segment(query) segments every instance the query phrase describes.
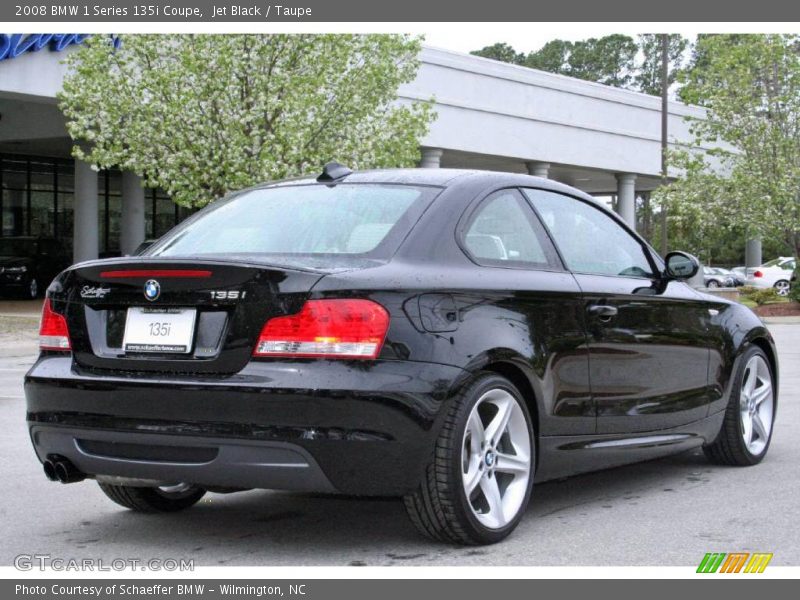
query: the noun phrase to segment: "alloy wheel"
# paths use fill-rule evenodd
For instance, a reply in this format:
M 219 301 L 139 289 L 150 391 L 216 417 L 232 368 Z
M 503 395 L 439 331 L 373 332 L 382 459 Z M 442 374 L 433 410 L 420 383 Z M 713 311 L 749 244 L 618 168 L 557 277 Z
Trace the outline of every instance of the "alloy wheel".
M 483 526 L 492 529 L 499 529 L 509 524 L 517 515 L 525 500 L 531 473 L 531 442 L 528 425 L 522 408 L 513 395 L 500 387 L 485 392 L 472 409 L 467 422 L 463 438 L 461 467 L 463 488 L 472 513 Z
M 755 355 L 746 363 L 740 394 L 740 414 L 743 440 L 749 452 L 756 456 L 762 453 L 769 440 L 773 421 L 774 405 L 774 396 L 770 368 L 761 356 Z
M 38 281 L 34 278 L 30 280 L 28 292 L 31 299 L 36 299 L 38 296 Z
M 790 283 L 784 280 L 780 280 L 774 284 L 774 289 L 775 287 L 776 293 L 780 296 L 788 296 L 790 289 Z

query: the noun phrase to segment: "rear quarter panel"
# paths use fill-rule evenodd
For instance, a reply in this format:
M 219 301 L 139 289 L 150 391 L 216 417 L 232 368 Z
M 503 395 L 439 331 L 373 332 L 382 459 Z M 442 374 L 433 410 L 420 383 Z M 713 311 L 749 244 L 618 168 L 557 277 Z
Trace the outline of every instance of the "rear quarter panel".
M 381 355 L 383 359 L 439 363 L 458 367 L 473 373 L 499 363 L 512 366 L 524 375 L 535 397 L 536 407 L 540 435 L 595 433 L 595 416 L 588 383 L 588 360 L 582 310 L 577 285 L 571 274 L 559 272 L 529 271 L 483 267 L 448 267 L 446 273 L 436 266 L 395 262 L 380 268 L 324 277 L 312 290 L 312 296 L 329 297 L 353 295 L 367 297 L 385 306 L 391 315 L 391 326 Z M 453 313 L 450 321 L 433 316 L 426 319 L 424 298 L 430 294 L 451 299 L 440 303 Z

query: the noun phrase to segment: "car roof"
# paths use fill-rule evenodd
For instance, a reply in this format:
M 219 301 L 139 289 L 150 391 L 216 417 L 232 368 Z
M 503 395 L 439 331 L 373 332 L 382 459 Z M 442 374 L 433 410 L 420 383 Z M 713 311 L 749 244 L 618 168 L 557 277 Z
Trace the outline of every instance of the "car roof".
M 520 173 L 471 169 L 431 168 L 397 168 L 356 171 L 332 183 L 318 182 L 317 175 L 299 177 L 264 183 L 235 192 L 236 195 L 249 191 L 295 185 L 334 185 L 338 183 L 369 183 L 415 185 L 446 187 L 467 182 L 478 184 L 482 182 L 488 185 L 493 184 L 499 186 L 536 187 L 569 194 L 590 200 L 601 206 L 603 205 L 590 195 L 580 190 L 553 180 Z

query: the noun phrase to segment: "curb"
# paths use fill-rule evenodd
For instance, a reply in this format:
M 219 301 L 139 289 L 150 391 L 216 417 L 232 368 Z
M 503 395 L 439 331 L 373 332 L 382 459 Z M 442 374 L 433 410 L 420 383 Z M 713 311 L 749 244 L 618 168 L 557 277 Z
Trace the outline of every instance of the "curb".
M 800 324 L 800 316 L 773 316 L 769 317 L 762 317 L 761 320 L 766 324 Z

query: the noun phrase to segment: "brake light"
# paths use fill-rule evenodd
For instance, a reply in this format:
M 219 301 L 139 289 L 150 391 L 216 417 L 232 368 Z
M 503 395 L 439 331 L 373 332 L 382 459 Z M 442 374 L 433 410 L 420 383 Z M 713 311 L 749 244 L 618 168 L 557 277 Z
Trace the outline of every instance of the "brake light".
M 757 270 L 753 273 L 753 275 L 754 277 L 759 278 L 763 277 L 763 273 L 761 271 Z
M 39 346 L 41 350 L 71 351 L 71 347 L 68 329 L 65 317 L 53 311 L 50 302 L 50 298 L 44 300 L 40 325 L 39 338 Z
M 208 270 L 152 269 L 146 269 L 144 270 L 122 270 L 104 271 L 100 273 L 100 277 L 105 278 L 117 279 L 124 278 L 157 278 L 161 279 L 170 278 L 211 278 L 212 272 Z
M 379 355 L 389 324 L 389 316 L 385 308 L 372 301 L 359 299 L 308 300 L 298 314 L 269 319 L 261 330 L 253 355 L 260 357 L 349 358 L 374 359 Z

